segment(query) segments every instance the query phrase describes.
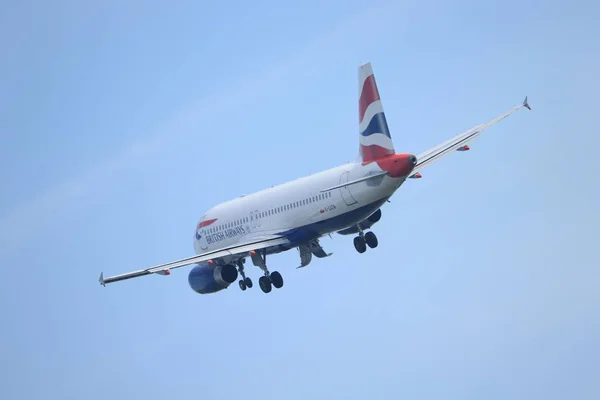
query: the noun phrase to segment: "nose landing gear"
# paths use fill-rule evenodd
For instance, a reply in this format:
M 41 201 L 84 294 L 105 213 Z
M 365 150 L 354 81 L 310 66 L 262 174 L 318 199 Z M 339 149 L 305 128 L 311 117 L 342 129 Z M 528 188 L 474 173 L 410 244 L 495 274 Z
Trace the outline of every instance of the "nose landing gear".
M 237 263 L 237 265 L 239 272 L 242 277 L 242 279 L 238 282 L 241 290 L 244 291 L 248 288 L 252 288 L 253 284 L 252 280 L 248 277 L 246 277 L 244 270 L 244 265 L 245 259 L 240 259 Z

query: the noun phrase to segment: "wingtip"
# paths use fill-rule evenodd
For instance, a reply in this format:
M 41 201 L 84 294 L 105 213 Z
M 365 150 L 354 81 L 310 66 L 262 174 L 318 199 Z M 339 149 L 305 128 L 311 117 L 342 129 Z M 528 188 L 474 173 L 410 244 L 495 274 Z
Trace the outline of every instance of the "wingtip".
M 530 110 L 531 110 L 531 108 L 528 103 L 528 97 L 526 96 L 522 104 L 525 107 Z

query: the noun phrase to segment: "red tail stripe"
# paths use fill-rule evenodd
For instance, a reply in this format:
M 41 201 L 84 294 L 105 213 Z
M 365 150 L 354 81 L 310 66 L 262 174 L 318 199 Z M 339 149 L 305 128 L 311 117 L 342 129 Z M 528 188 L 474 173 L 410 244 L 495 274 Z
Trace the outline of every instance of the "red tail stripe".
M 360 145 L 360 153 L 362 157 L 363 162 L 366 163 L 372 162 L 394 154 L 394 151 L 377 145 L 372 145 L 368 146 Z
M 362 90 L 360 95 L 359 102 L 359 123 L 361 123 L 364 117 L 365 112 L 369 105 L 376 101 L 380 100 L 380 96 L 378 90 L 374 76 L 375 75 L 369 75 L 364 81 Z

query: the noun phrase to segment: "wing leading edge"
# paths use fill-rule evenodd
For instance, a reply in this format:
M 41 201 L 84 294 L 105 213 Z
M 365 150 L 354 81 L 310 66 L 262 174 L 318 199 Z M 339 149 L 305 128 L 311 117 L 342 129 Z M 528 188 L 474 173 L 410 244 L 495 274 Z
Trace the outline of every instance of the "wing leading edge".
M 289 244 L 289 240 L 283 237 L 275 237 L 238 245 L 179 260 L 141 270 L 130 272 L 105 278 L 102 272 L 99 279 L 100 284 L 104 286 L 110 283 L 152 274 L 169 275 L 171 269 L 177 268 L 216 259 L 227 256 L 246 254 L 253 250 L 259 250 L 273 246 Z
M 417 156 L 417 164 L 412 172 L 411 178 L 416 176 L 421 170 L 437 161 L 452 152 L 460 149 L 473 139 L 480 135 L 483 130 L 495 124 L 523 107 L 531 110 L 526 97 L 525 97 L 524 101 L 519 105 L 512 108 L 488 122 L 484 124 L 478 125 L 432 148 Z

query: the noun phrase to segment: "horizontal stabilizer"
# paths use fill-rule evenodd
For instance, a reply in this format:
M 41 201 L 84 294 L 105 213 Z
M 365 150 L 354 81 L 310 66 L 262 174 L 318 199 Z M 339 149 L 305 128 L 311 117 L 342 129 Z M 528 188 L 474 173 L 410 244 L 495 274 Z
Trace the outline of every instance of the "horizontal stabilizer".
M 418 173 L 426 167 L 438 161 L 447 155 L 454 151 L 467 151 L 469 148 L 467 143 L 479 136 L 486 129 L 490 127 L 517 111 L 523 107 L 531 109 L 526 96 L 523 102 L 484 124 L 480 124 L 426 151 L 417 156 L 418 163 L 413 170 L 413 175 L 409 178 L 419 178 Z

